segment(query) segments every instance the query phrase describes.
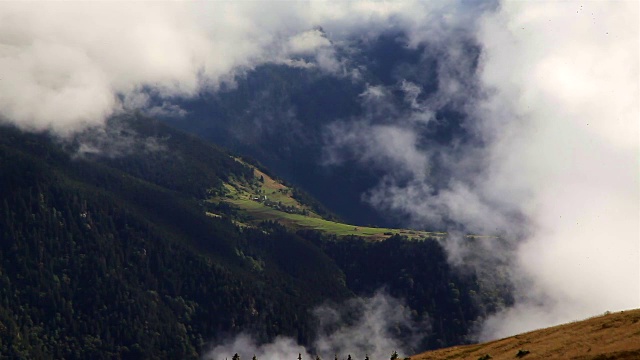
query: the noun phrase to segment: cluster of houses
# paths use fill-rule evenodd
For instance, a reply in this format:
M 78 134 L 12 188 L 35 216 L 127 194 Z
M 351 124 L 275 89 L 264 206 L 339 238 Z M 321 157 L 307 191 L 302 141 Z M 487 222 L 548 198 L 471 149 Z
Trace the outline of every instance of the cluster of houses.
M 307 215 L 307 209 L 301 209 L 296 206 L 286 205 L 279 201 L 273 201 L 269 199 L 266 195 L 254 195 L 250 198 L 253 200 L 262 203 L 266 206 L 273 208 L 277 210 L 289 213 Z

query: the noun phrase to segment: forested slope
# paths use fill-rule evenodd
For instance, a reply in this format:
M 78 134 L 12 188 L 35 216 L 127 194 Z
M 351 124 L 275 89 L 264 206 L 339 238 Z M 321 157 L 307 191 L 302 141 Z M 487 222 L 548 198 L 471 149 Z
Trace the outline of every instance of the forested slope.
M 355 238 L 344 243 L 313 232 L 295 234 L 271 221 L 254 227 L 238 227 L 231 216 L 212 217 L 205 215 L 204 198 L 220 190 L 227 181 L 252 181 L 253 172 L 222 150 L 149 119 L 133 116 L 112 120 L 110 127 L 120 129 L 100 144 L 82 135 L 73 141 L 55 140 L 47 134 L 27 134 L 8 127 L 0 127 L 0 355 L 11 358 L 197 358 L 217 337 L 246 331 L 263 342 L 282 334 L 308 345 L 315 335 L 312 308 L 328 300 L 338 302 L 356 294 L 367 294 L 377 287 L 390 284 L 392 294 L 409 299 L 409 305 L 417 310 L 415 316 L 440 320 L 417 350 L 464 342 L 470 326 L 485 312 L 468 293 L 481 291 L 472 276 L 459 276 L 450 268 L 436 240 L 415 247 L 405 240 L 390 242 L 374 256 L 372 246 Z M 411 265 L 386 266 L 388 271 L 370 272 L 368 267 L 380 262 Z M 426 255 L 408 261 L 407 246 Z M 120 142 L 116 153 L 110 145 Z
M 150 155 L 138 154 L 114 158 L 76 158 L 44 135 L 28 135 L 3 127 L 0 143 L 0 193 L 2 212 L 0 219 L 0 353 L 7 356 L 70 358 L 109 358 L 116 354 L 178 358 L 195 357 L 205 343 L 220 332 L 252 331 L 260 338 L 267 339 L 281 333 L 305 340 L 310 336 L 307 309 L 326 298 L 341 299 L 350 293 L 344 286 L 339 269 L 317 249 L 295 235 L 248 229 L 241 231 L 227 220 L 206 217 L 194 197 L 229 176 L 242 177 L 245 169 L 222 152 L 204 144 L 190 144 L 191 138 L 172 132 L 173 156 L 182 156 L 181 162 L 169 157 L 168 151 Z M 297 264 L 281 259 L 263 261 L 260 271 L 254 269 L 252 258 L 241 251 L 270 255 L 269 246 L 284 247 L 320 270 L 312 277 L 302 271 L 292 272 L 288 268 Z

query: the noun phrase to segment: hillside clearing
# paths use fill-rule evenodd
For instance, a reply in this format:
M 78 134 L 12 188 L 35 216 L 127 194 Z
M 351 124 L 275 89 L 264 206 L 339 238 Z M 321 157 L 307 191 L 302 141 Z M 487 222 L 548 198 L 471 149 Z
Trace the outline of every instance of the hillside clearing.
M 401 229 L 366 227 L 357 226 L 325 220 L 317 216 L 310 216 L 299 214 L 280 211 L 256 201 L 247 199 L 229 199 L 228 202 L 243 210 L 258 221 L 262 221 L 266 220 L 277 221 L 288 227 L 296 230 L 305 229 L 310 229 L 333 234 L 340 236 L 348 236 L 352 235 L 365 237 L 369 237 L 375 239 L 384 239 L 396 234 L 405 236 L 416 239 L 431 237 L 444 236 L 444 233 L 429 232 Z
M 225 185 L 226 194 L 209 199 L 212 203 L 224 202 L 232 205 L 238 210 L 251 218 L 244 226 L 263 221 L 276 221 L 293 230 L 314 230 L 338 236 L 359 236 L 374 240 L 383 240 L 395 235 L 399 235 L 418 240 L 429 238 L 447 236 L 446 232 L 431 232 L 407 229 L 385 228 L 352 225 L 329 220 L 324 218 L 314 211 L 312 207 L 302 203 L 294 197 L 294 189 L 287 186 L 279 180 L 273 178 L 241 159 L 235 158 L 239 162 L 252 168 L 254 172 L 254 179 L 248 182 L 244 181 L 231 181 Z M 493 236 L 466 235 L 470 238 L 489 237 Z

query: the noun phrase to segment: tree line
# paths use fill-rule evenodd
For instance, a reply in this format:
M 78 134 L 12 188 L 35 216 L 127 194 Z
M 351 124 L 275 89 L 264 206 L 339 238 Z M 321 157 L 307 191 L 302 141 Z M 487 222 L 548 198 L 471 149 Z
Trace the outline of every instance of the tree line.
M 396 351 L 393 351 L 390 357 L 390 360 L 396 360 L 401 359 Z M 240 354 L 236 353 L 232 356 L 232 360 L 241 360 Z M 348 354 L 347 358 L 341 358 L 341 360 L 354 360 L 350 354 Z M 303 358 L 301 354 L 299 353 L 297 358 L 295 359 L 299 360 L 302 360 Z M 316 355 L 313 359 L 318 360 L 322 360 L 320 356 Z M 253 354 L 252 360 L 259 360 L 257 356 Z M 365 354 L 364 360 L 370 360 L 369 356 Z M 339 358 L 337 354 L 334 356 L 334 360 L 338 360 Z M 406 357 L 408 358 L 404 358 L 404 360 L 409 360 L 410 358 Z M 229 359 L 224 359 L 227 360 Z
M 501 299 L 497 294 L 486 295 L 473 277 L 463 276 L 449 268 L 441 248 L 435 240 L 418 243 L 399 237 L 373 244 L 356 237 L 340 239 L 311 231 L 294 233 L 277 223 L 267 222 L 255 227 L 239 227 L 231 209 L 221 218 L 206 217 L 202 201 L 229 179 L 252 181 L 253 171 L 239 163 L 222 150 L 150 120 L 134 118 L 123 121 L 141 138 L 159 138 L 165 148 L 150 153 L 141 150 L 122 157 L 78 156 L 73 145 L 61 143 L 45 134 L 26 134 L 10 127 L 0 127 L 0 355 L 10 358 L 63 358 L 67 359 L 148 358 L 197 359 L 216 336 L 249 332 L 261 343 L 286 335 L 307 346 L 314 340 L 317 328 L 310 310 L 326 301 L 340 302 L 356 295 L 366 295 L 383 285 L 388 285 L 392 296 L 405 298 L 417 318 L 430 318 L 433 333 L 415 351 L 465 342 L 469 330 L 488 310 L 480 306 L 487 299 Z

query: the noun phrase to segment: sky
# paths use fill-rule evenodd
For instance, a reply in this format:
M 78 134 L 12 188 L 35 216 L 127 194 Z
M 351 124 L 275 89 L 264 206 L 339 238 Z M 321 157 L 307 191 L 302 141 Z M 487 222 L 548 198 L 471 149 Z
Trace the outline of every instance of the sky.
M 0 121 L 28 131 L 49 131 L 64 138 L 89 128 L 103 128 L 107 117 L 138 109 L 162 116 L 183 116 L 184 111 L 173 102 L 215 92 L 264 63 L 319 69 L 327 75 L 359 79 L 360 73 L 336 54 L 336 46 L 353 38 L 370 40 L 390 30 L 403 30 L 407 47 L 416 48 L 426 44 L 443 59 L 437 70 L 438 92 L 425 99 L 418 96 L 424 89 L 410 81 L 401 81 L 392 89 L 372 85 L 360 96 L 368 111 L 357 121 L 327 123 L 326 155 L 337 163 L 347 151 L 364 164 L 381 161 L 399 171 L 403 179 L 386 176 L 362 197 L 375 206 L 407 217 L 411 226 L 454 218 L 469 232 L 500 234 L 508 239 L 506 247 L 502 242 L 483 241 L 475 245 L 491 251 L 479 251 L 455 236 L 446 245 L 452 263 L 484 266 L 496 259 L 477 258 L 477 253 L 489 253 L 507 260 L 509 275 L 516 287 L 516 304 L 486 320 L 478 337 L 489 339 L 603 313 L 640 307 L 639 6 L 637 1 L 492 2 L 477 6 L 468 1 L 332 2 L 131 2 L 0 2 Z M 419 143 L 419 128 L 446 104 L 456 105 L 466 116 L 464 125 L 480 142 L 430 150 Z M 406 94 L 404 108 L 382 124 L 375 116 L 394 88 Z M 436 190 L 428 174 L 436 155 L 446 166 L 451 177 Z M 481 49 L 477 67 L 460 45 L 462 39 L 471 39 Z

